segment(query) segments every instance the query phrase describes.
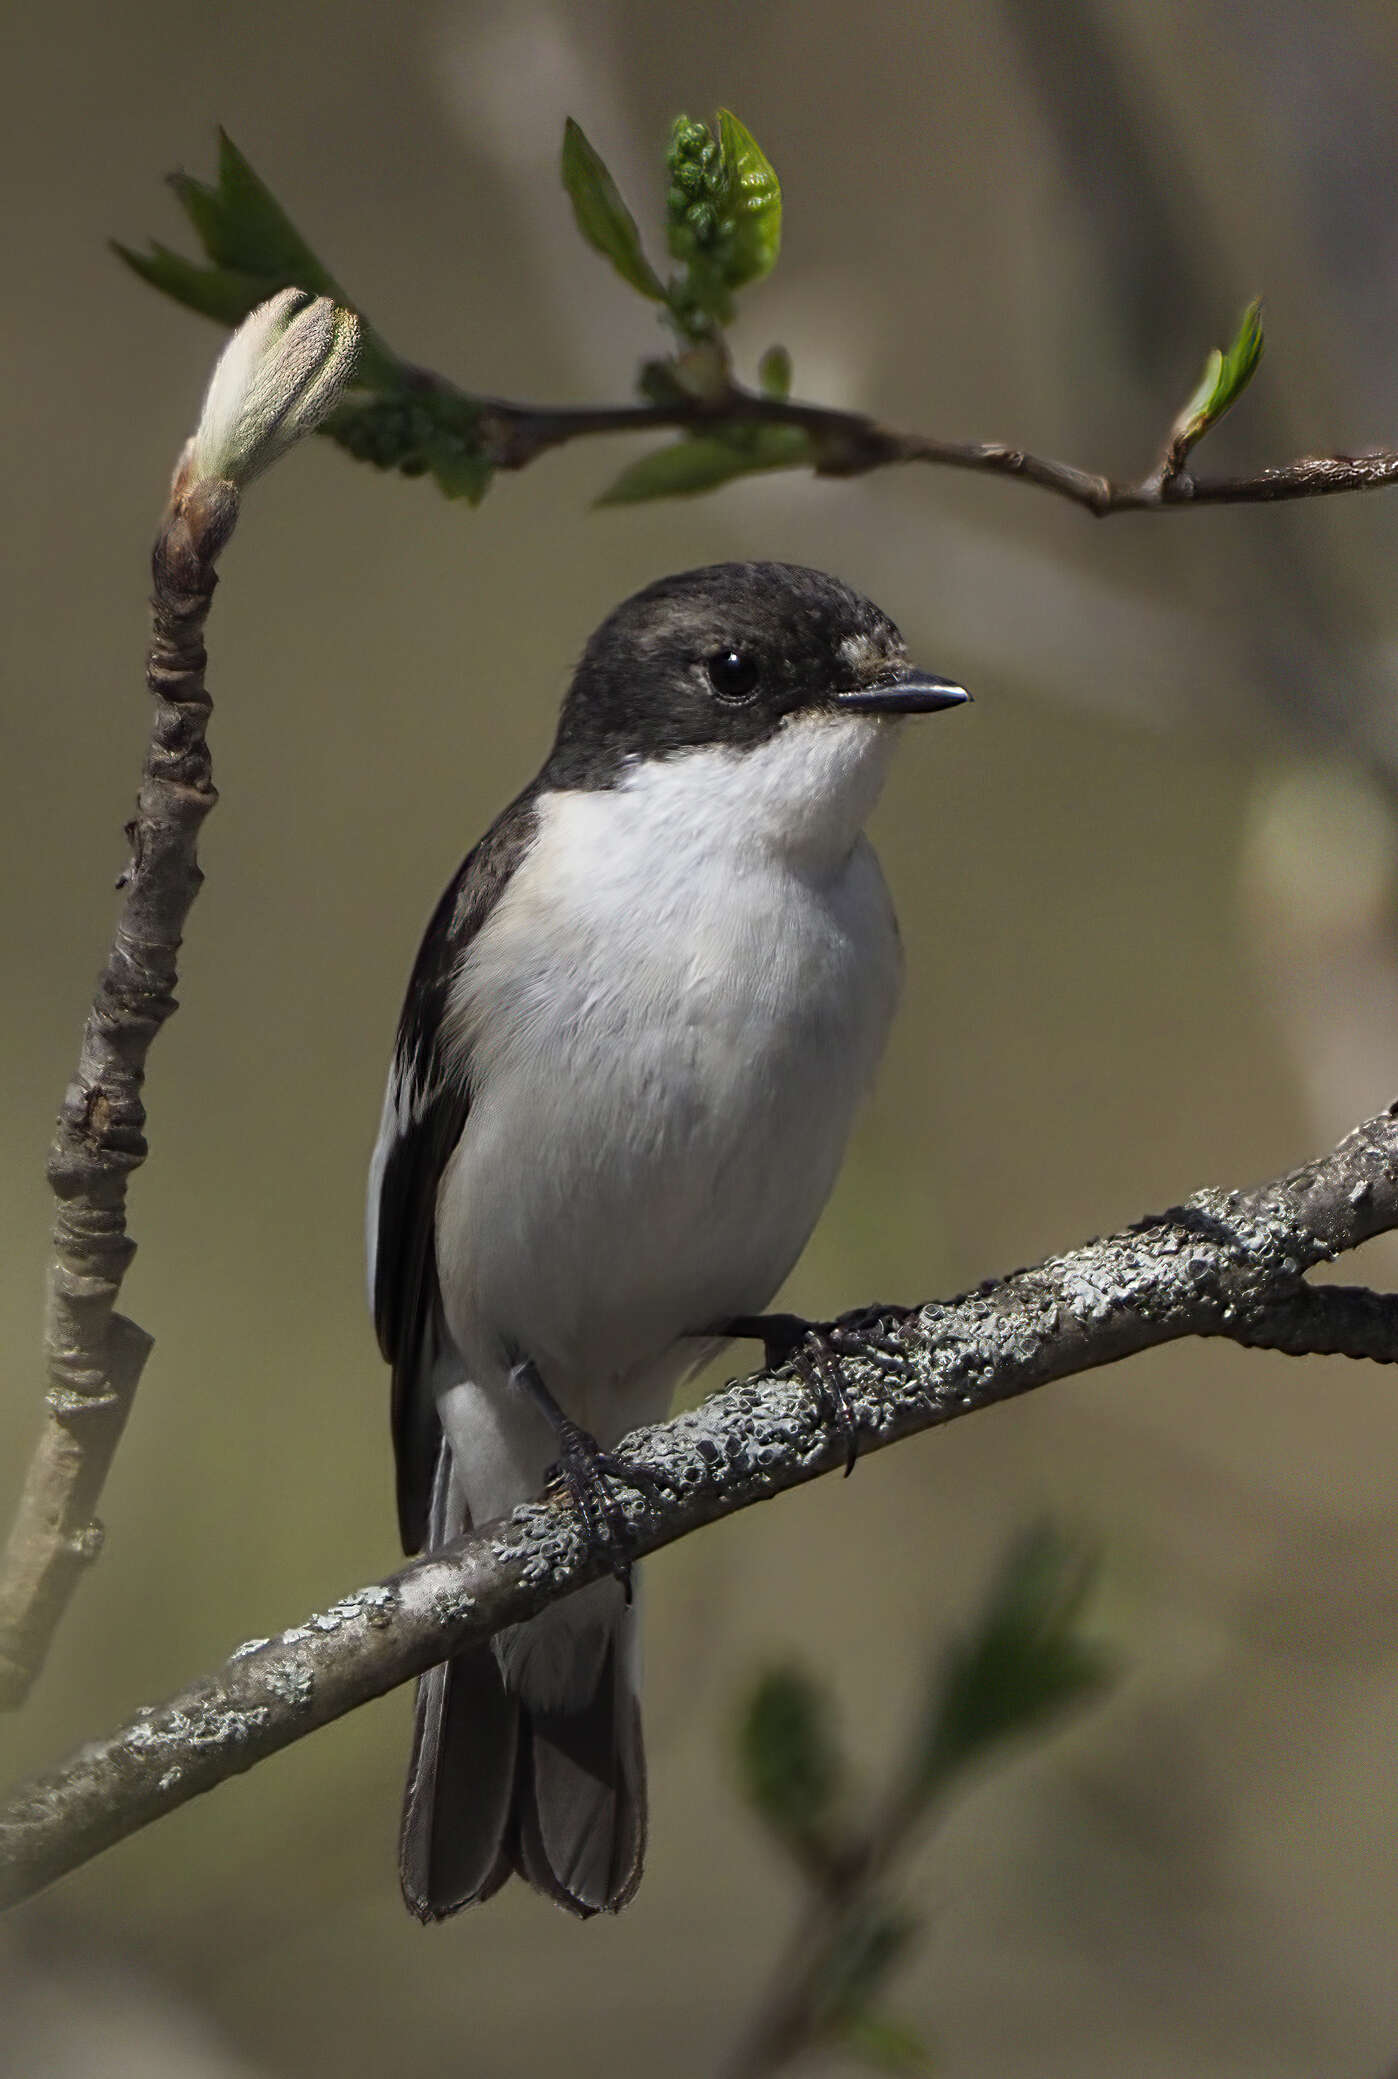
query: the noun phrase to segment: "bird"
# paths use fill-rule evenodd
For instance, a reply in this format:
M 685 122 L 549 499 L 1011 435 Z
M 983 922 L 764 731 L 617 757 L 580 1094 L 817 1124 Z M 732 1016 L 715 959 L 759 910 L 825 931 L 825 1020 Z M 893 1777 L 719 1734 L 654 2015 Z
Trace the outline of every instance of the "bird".
M 894 910 L 865 828 L 905 717 L 959 706 L 970 697 L 955 681 L 914 668 L 892 620 L 842 580 L 798 565 L 725 562 L 660 578 L 614 609 L 584 646 L 544 765 L 466 857 L 432 914 L 406 990 L 369 1179 L 368 1262 L 372 1314 L 391 1379 L 398 1510 L 405 1551 L 429 1551 L 531 1499 L 560 1466 L 580 1504 L 617 1468 L 610 1448 L 633 1427 L 663 1419 L 677 1385 L 756 1321 L 797 1260 L 835 1182 L 852 1122 L 884 1049 L 903 965 Z M 400 1882 L 409 1910 L 429 1922 L 491 1897 L 514 1872 L 577 1917 L 621 1910 L 639 1884 L 646 1841 L 646 1780 L 639 1701 L 638 1614 L 620 1567 L 483 1644 L 463 1650 L 420 1677 L 400 1840 Z

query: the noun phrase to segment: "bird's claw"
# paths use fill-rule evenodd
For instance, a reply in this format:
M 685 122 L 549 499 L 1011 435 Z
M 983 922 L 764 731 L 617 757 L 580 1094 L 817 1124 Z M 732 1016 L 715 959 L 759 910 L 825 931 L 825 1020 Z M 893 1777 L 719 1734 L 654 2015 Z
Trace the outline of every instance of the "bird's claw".
M 889 1320 L 905 1320 L 914 1309 L 894 1304 L 876 1304 L 853 1309 L 826 1323 L 813 1323 L 789 1313 L 733 1317 L 722 1325 L 722 1334 L 762 1342 L 766 1369 L 773 1370 L 792 1365 L 817 1401 L 822 1421 L 846 1440 L 846 1478 L 858 1457 L 858 1426 L 841 1363 L 843 1357 L 863 1357 L 880 1369 L 908 1376 L 909 1359 L 888 1331 Z
M 545 1474 L 546 1487 L 570 1500 L 583 1523 L 589 1543 L 606 1557 L 610 1573 L 622 1583 L 628 1606 L 632 1600 L 631 1561 L 627 1546 L 627 1519 L 607 1489 L 609 1479 L 627 1485 L 653 1499 L 670 1490 L 672 1483 L 639 1462 L 601 1449 L 590 1433 L 565 1418 L 557 1428 L 560 1456 Z

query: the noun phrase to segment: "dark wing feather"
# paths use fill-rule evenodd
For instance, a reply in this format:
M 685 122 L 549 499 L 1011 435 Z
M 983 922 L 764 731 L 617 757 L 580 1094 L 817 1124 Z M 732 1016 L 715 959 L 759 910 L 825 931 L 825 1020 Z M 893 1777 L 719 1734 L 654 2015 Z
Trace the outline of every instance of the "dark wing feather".
M 447 1023 L 452 985 L 463 958 L 533 837 L 536 819 L 532 787 L 509 807 L 467 858 L 439 901 L 420 946 L 404 1002 L 371 1179 L 370 1220 L 373 1312 L 380 1348 L 392 1368 L 392 1424 L 396 1456 L 399 1526 L 406 1552 L 422 1550 L 428 1535 L 428 1511 L 441 1434 L 428 1379 L 444 1337 L 435 1252 L 436 1205 L 441 1176 L 465 1128 L 471 1100 L 470 1063 L 459 1046 L 450 1046 Z

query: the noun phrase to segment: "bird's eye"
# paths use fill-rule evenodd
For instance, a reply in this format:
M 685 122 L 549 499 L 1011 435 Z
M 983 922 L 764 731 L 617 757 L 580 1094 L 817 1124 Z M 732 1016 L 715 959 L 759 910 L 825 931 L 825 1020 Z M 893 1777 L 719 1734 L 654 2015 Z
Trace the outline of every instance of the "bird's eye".
M 714 653 L 707 660 L 707 674 L 715 692 L 724 700 L 738 702 L 748 699 L 756 689 L 759 676 L 758 660 L 753 653 L 727 647 Z

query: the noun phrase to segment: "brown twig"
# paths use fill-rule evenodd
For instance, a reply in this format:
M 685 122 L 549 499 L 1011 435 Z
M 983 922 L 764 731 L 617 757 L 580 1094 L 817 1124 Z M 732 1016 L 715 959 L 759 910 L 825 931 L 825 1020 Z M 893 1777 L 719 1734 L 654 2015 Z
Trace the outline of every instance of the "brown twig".
M 591 435 L 669 429 L 720 436 L 762 425 L 796 427 L 810 435 L 817 474 L 854 477 L 887 466 L 919 463 L 1018 478 L 1071 501 L 1099 518 L 1123 512 L 1160 511 L 1204 504 L 1268 503 L 1382 488 L 1398 481 L 1398 451 L 1377 450 L 1355 457 L 1306 457 L 1247 476 L 1200 476 L 1185 471 L 1182 458 L 1166 466 L 1163 458 L 1143 478 L 1122 482 L 997 442 L 961 443 L 892 428 L 865 414 L 766 396 L 733 385 L 714 396 L 658 404 L 564 407 L 534 406 L 503 399 L 481 399 L 477 433 L 486 459 L 497 469 L 520 469 L 550 449 Z M 446 380 L 419 369 L 414 376 L 421 388 L 453 389 Z
M 288 289 L 251 312 L 226 345 L 212 376 L 196 433 L 182 453 L 152 558 L 154 589 L 146 678 L 155 705 L 135 817 L 127 828 L 132 854 L 118 885 L 125 891 L 110 950 L 85 1026 L 78 1065 L 60 1112 L 47 1172 L 58 1203 L 48 1286 L 45 1346 L 49 1384 L 46 1422 L 26 1476 L 0 1576 L 0 1708 L 15 1708 L 28 1693 L 82 1570 L 99 1552 L 103 1533 L 93 1514 L 152 1343 L 148 1334 L 113 1308 L 135 1248 L 125 1222 L 127 1176 L 145 1160 L 143 1081 L 151 1041 L 172 1012 L 182 930 L 202 879 L 197 862 L 198 830 L 216 799 L 205 732 L 211 710 L 202 633 L 217 580 L 214 566 L 238 519 L 240 489 L 322 421 L 353 374 L 359 347 L 359 321 L 327 300 Z
M 1272 1340 L 1294 1353 L 1318 1347 L 1398 1361 L 1398 1302 L 1305 1286 L 1303 1273 L 1398 1225 L 1398 1106 L 1358 1127 L 1329 1154 L 1250 1193 L 1203 1191 L 1170 1212 L 952 1300 L 889 1316 L 861 1352 L 841 1355 L 850 1413 L 866 1453 L 1047 1383 L 1189 1335 L 1227 1336 L 1244 1343 Z M 358 1593 L 277 1638 L 243 1646 L 223 1668 L 15 1791 L 0 1809 L 0 1904 L 18 1902 L 143 1826 L 348 1711 L 597 1577 L 607 1564 L 564 1503 L 542 1500 Z M 845 1465 L 846 1436 L 831 1433 L 815 1400 L 790 1366 L 746 1379 L 668 1423 L 634 1434 L 621 1449 L 649 1466 L 667 1497 L 626 1489 L 617 1498 L 637 1558 L 728 1514 Z
M 216 800 L 205 733 L 210 712 L 202 634 L 216 582 L 214 563 L 236 524 L 239 496 L 232 483 L 204 482 L 173 494 L 153 552 L 152 628 L 145 675 L 155 706 L 136 814 L 128 829 L 132 858 L 121 878 L 124 895 L 110 950 L 86 1023 L 76 1073 L 62 1103 L 47 1172 L 57 1200 L 44 1339 L 49 1384 L 46 1422 L 28 1473 L 0 1575 L 0 1707 L 23 1701 L 79 1576 L 101 1547 L 95 1507 L 129 1411 L 152 1338 L 113 1308 L 135 1248 L 125 1223 L 127 1178 L 146 1157 L 142 1082 L 153 1037 L 174 1010 L 180 935 L 202 879 L 196 857 L 199 828 Z

